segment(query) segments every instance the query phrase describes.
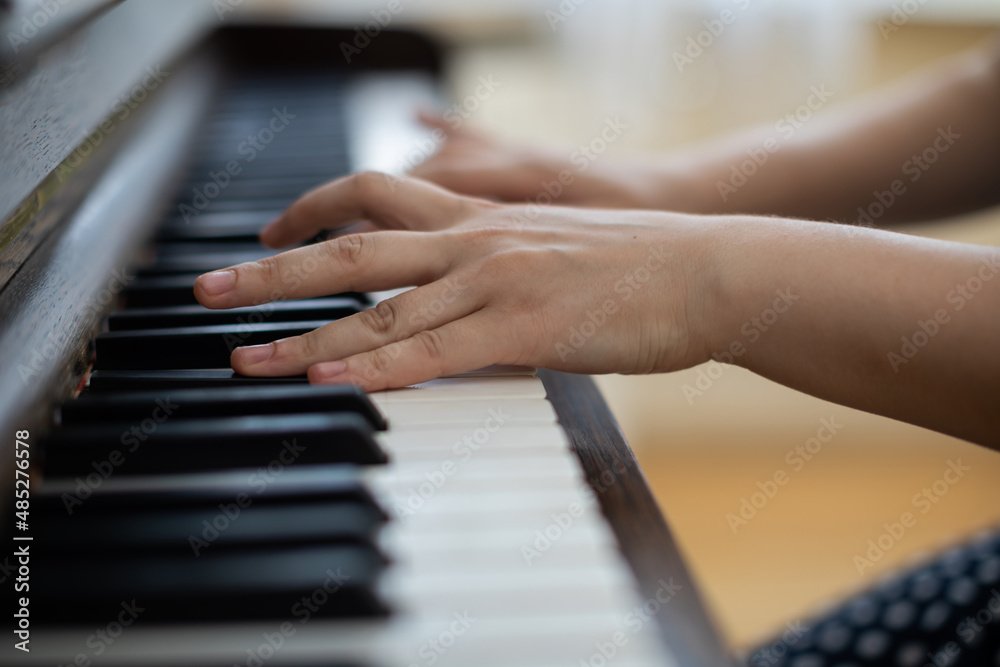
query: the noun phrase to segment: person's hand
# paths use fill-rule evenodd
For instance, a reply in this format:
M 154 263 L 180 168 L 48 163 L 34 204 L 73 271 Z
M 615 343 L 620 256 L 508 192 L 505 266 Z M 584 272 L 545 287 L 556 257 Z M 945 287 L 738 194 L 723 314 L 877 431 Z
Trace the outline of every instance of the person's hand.
M 537 366 L 584 373 L 644 373 L 684 368 L 706 360 L 709 348 L 700 329 L 708 305 L 701 292 L 706 280 L 703 222 L 675 214 L 505 205 L 458 195 L 417 179 L 362 172 L 330 183 L 306 194 L 261 233 L 262 241 L 275 248 L 312 237 L 319 230 L 367 219 L 385 231 L 349 235 L 201 276 L 194 287 L 199 302 L 210 308 L 228 308 L 353 291 L 375 291 L 414 285 L 418 286 L 367 311 L 331 323 L 312 332 L 266 345 L 237 348 L 230 359 L 236 372 L 257 376 L 307 375 L 312 382 L 355 383 L 369 391 L 402 386 L 494 364 Z
M 503 201 L 613 208 L 653 208 L 658 185 L 653 170 L 637 163 L 632 163 L 587 151 L 567 151 L 563 154 L 555 150 L 506 143 L 488 134 L 464 127 L 455 128 L 443 118 L 422 113 L 419 120 L 444 136 L 444 142 L 437 152 L 412 170 L 412 175 L 438 184 L 455 192 Z

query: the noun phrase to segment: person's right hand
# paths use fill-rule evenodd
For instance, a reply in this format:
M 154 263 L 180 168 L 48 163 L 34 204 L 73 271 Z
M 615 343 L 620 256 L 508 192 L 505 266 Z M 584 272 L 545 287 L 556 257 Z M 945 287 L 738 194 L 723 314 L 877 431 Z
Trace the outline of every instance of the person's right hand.
M 609 208 L 654 208 L 652 194 L 656 186 L 651 170 L 603 155 L 594 155 L 594 159 L 582 153 L 575 155 L 569 150 L 562 156 L 555 150 L 509 144 L 485 133 L 463 127 L 454 127 L 444 118 L 422 113 L 419 120 L 424 124 L 445 134 L 445 140 L 439 151 L 411 171 L 413 176 L 436 183 L 455 192 L 502 201 Z

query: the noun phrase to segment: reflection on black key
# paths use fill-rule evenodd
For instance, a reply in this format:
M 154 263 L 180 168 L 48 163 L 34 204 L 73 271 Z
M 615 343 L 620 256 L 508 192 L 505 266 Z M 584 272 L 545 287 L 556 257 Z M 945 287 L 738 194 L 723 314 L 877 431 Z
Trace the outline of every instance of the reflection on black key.
M 271 505 L 256 504 L 250 496 L 245 496 L 242 507 L 234 497 L 215 506 L 137 511 L 131 508 L 117 508 L 113 511 L 94 511 L 86 504 L 71 516 L 61 508 L 54 512 L 43 514 L 44 531 L 40 539 L 44 540 L 46 553 L 109 551 L 120 555 L 125 552 L 172 551 L 196 555 L 207 549 L 245 548 L 251 546 L 354 543 L 369 545 L 385 517 L 375 506 L 357 502 L 324 502 Z
M 322 320 L 301 322 L 267 322 L 260 324 L 223 325 L 106 332 L 97 336 L 95 369 L 176 369 L 223 368 L 230 365 L 230 357 L 234 349 L 241 346 L 265 344 L 277 340 L 310 332 L 328 323 Z
M 362 308 L 354 299 L 334 297 L 330 298 L 281 301 L 263 305 L 221 310 L 211 310 L 199 305 L 171 306 L 160 308 L 137 308 L 113 312 L 108 319 L 108 328 L 112 331 L 216 325 L 319 320 L 332 321 L 361 312 Z
M 195 273 L 203 273 L 248 262 L 254 262 L 275 254 L 273 250 L 262 248 L 254 251 L 227 252 L 222 249 L 218 252 L 212 253 L 201 253 L 185 255 L 175 254 L 159 257 L 152 263 L 138 268 L 137 276 L 150 276 Z
M 365 418 L 352 414 L 316 414 L 184 420 L 172 420 L 165 412 L 158 417 L 151 415 L 140 422 L 125 426 L 104 424 L 69 427 L 55 431 L 45 442 L 46 474 L 52 476 L 86 476 L 108 461 L 115 470 L 131 474 L 149 474 L 214 470 L 239 467 L 257 468 L 277 461 L 283 465 L 333 463 L 377 464 L 387 461 L 386 455 L 374 440 L 372 430 Z
M 156 510 L 194 507 L 217 506 L 243 494 L 253 499 L 253 503 L 269 505 L 310 502 L 361 502 L 375 507 L 374 499 L 362 481 L 359 467 L 350 464 L 341 465 L 284 467 L 278 473 L 274 470 L 261 471 L 232 470 L 136 477 L 103 475 L 108 478 L 98 486 L 89 487 L 85 498 L 79 497 L 77 480 L 45 479 L 39 493 L 33 496 L 33 505 L 43 512 L 63 511 L 74 514 L 92 511 L 118 511 L 124 508 L 135 510 Z M 75 496 L 81 503 L 67 502 L 67 495 Z
M 195 282 L 200 273 L 160 276 L 138 277 L 130 282 L 123 291 L 127 308 L 141 308 L 197 304 L 193 290 Z M 330 296 L 355 299 L 360 305 L 368 305 L 369 299 L 365 294 L 356 292 L 348 292 Z
M 118 618 L 124 606 L 135 604 L 137 617 L 145 621 L 171 621 L 297 618 L 306 615 L 328 617 L 367 617 L 387 612 L 372 589 L 385 561 L 372 547 L 357 545 L 334 545 L 305 547 L 206 551 L 197 558 L 191 554 L 137 556 L 129 552 L 119 559 L 105 553 L 63 558 L 53 555 L 37 560 L 37 587 L 33 586 L 32 613 L 43 623 L 66 621 L 107 624 L 108 619 Z M 310 609 L 303 604 L 303 598 L 313 603 Z
M 95 370 L 90 373 L 88 388 L 90 392 L 97 393 L 139 390 L 190 389 L 198 388 L 301 385 L 308 384 L 307 376 L 264 377 L 244 376 L 231 370 L 217 369 L 182 369 L 180 370 Z
M 188 419 L 280 414 L 324 413 L 352 413 L 363 417 L 374 429 L 385 430 L 387 422 L 363 391 L 352 385 L 318 386 L 286 386 L 199 389 L 113 393 L 86 395 L 64 403 L 60 409 L 62 426 L 113 422 L 130 424 L 139 422 L 155 413 L 171 410 L 171 419 Z

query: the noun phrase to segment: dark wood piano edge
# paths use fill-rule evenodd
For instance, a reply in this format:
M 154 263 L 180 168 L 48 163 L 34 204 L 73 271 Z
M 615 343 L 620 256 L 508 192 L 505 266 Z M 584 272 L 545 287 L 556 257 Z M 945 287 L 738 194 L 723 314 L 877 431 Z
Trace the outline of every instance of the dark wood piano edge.
M 24 257 L 0 287 L 0 434 L 0 473 L 10 479 L 15 462 L 13 432 L 30 429 L 33 443 L 51 426 L 53 407 L 73 394 L 89 365 L 93 350 L 93 340 L 113 302 L 97 308 L 88 298 L 88 291 L 107 287 L 114 271 L 131 268 L 136 252 L 161 216 L 191 154 L 187 149 L 212 101 L 211 91 L 225 78 L 228 70 L 249 67 L 337 66 L 347 71 L 419 68 L 438 75 L 443 67 L 443 47 L 433 39 L 405 30 L 388 30 L 346 68 L 336 44 L 354 37 L 352 29 L 285 25 L 275 27 L 236 24 L 224 26 L 175 55 L 167 67 L 174 74 L 130 115 L 66 183 L 62 184 L 37 217 L 46 220 L 24 249 Z M 170 158 L 158 161 L 156 174 L 128 174 L 117 174 L 128 182 L 113 201 L 100 202 L 112 212 L 99 237 L 85 237 L 70 244 L 79 212 L 94 203 L 87 195 L 97 189 L 137 138 L 144 137 L 146 151 L 160 151 Z M 175 108 L 173 119 L 155 111 L 170 99 L 184 98 L 197 109 Z M 26 378 L 18 369 L 42 356 L 45 364 Z M 169 130 L 183 116 L 184 131 Z M 0 498 L 0 516 L 6 511 L 7 496 Z M 101 0 L 102 9 L 119 4 L 113 0 Z M 133 215 L 115 215 L 118 208 L 129 210 Z M 143 197 L 149 197 L 145 206 L 137 206 Z
M 593 380 L 588 376 L 541 370 L 538 374 L 575 451 L 580 459 L 588 482 L 594 491 L 616 535 L 623 553 L 637 577 L 640 591 L 645 599 L 655 598 L 658 590 L 664 590 L 660 580 L 680 586 L 676 593 L 656 614 L 656 621 L 666 642 L 684 666 L 717 666 L 734 664 L 698 589 L 687 568 L 678 546 L 653 496 L 636 458 Z

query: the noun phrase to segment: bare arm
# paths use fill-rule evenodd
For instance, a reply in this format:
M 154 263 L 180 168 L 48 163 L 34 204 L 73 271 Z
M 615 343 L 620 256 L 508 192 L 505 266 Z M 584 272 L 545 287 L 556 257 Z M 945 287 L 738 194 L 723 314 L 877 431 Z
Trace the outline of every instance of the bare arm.
M 561 170 L 569 169 L 575 176 L 557 202 L 572 205 L 660 209 L 699 213 L 742 213 L 882 224 L 940 217 L 1000 203 L 1000 37 L 975 50 L 932 67 L 866 98 L 818 113 L 804 123 L 794 119 L 721 137 L 662 157 L 643 160 L 600 159 L 578 174 L 563 154 L 504 144 L 484 134 L 425 118 L 450 136 L 441 152 L 414 170 L 414 174 L 459 192 L 509 201 L 534 200 Z M 817 86 L 812 105 L 825 106 L 823 86 Z
M 800 124 L 794 117 L 778 125 L 729 136 L 666 158 L 654 167 L 663 188 L 650 200 L 656 208 L 676 208 L 706 213 L 750 213 L 851 222 L 866 221 L 866 212 L 875 224 L 941 217 L 1000 203 L 1000 38 L 984 47 L 946 61 L 855 102 L 842 105 Z M 749 151 L 761 162 L 766 141 L 773 150 L 755 171 Z M 739 188 L 741 167 L 754 174 Z

